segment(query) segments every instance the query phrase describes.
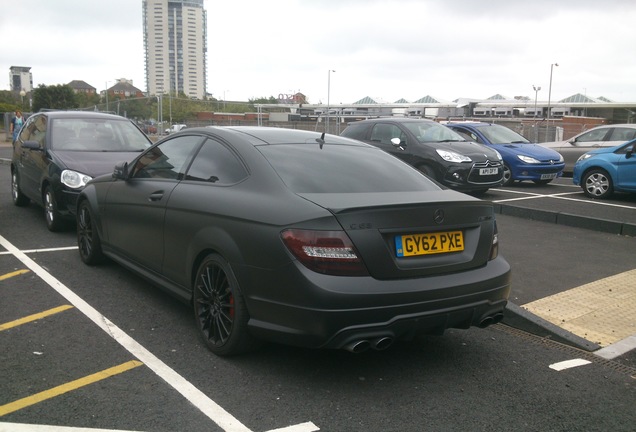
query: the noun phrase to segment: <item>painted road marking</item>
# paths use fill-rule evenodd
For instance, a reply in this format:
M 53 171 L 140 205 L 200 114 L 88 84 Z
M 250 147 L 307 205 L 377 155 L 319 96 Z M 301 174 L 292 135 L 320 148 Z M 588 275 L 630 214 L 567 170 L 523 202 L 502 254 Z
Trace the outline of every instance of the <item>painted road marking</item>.
M 134 360 L 122 364 L 67 383 L 18 400 L 4 405 L 0 406 L 0 417 L 5 415 L 46 400 L 80 388 L 122 373 L 142 365 L 144 363 Z
M 589 364 L 592 362 L 582 359 L 573 359 L 549 365 L 550 368 L 557 371 L 560 371 Z
M 48 425 L 30 424 L 8 423 L 4 423 L 0 422 L 0 432 L 140 432 L 138 431 L 117 430 L 109 429 L 97 429 L 77 427 L 54 426 Z
M 76 250 L 79 248 L 76 246 L 72 246 L 68 247 L 48 248 L 41 249 L 37 249 L 23 250 L 22 252 L 26 254 L 41 253 L 50 252 L 65 251 L 72 250 Z M 0 251 L 0 255 L 10 255 L 13 254 L 9 251 Z
M 0 281 L 1 281 L 24 274 L 29 272 L 29 270 L 27 269 L 23 269 L 21 270 L 20 270 L 5 274 L 4 275 L 0 275 Z
M 38 320 L 46 317 L 52 315 L 56 314 L 74 307 L 70 305 L 64 305 L 35 314 L 16 320 L 2 324 L 0 324 L 0 331 L 6 330 L 20 325 Z
M 228 432 L 252 432 L 237 419 L 171 368 L 100 313 L 38 264 L 0 235 L 0 245 L 2 246 L 68 301 L 129 352 L 142 362 L 221 428 Z M 316 431 L 320 429 L 308 421 L 299 426 L 307 425 L 312 429 L 301 429 L 301 432 Z
M 578 202 L 588 204 L 598 205 L 606 207 L 611 207 L 636 210 L 636 206 L 623 205 L 594 200 L 590 200 L 566 197 L 569 195 L 577 195 L 582 192 L 571 192 L 551 194 L 540 194 L 522 191 L 516 191 L 505 189 L 497 189 L 497 191 L 505 192 L 513 194 L 526 195 L 522 197 L 498 200 L 493 200 L 492 203 L 502 203 L 527 200 L 542 198 L 549 198 L 565 200 Z

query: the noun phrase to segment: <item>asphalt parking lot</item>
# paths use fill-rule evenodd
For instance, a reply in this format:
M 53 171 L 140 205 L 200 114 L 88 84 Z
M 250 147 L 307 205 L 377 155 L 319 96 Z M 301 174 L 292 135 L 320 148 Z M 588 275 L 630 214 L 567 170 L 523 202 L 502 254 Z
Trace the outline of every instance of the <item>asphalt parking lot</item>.
M 445 336 L 425 338 L 417 343 L 364 356 L 270 346 L 251 356 L 235 359 L 219 359 L 207 352 L 196 338 L 190 310 L 114 264 L 92 268 L 81 265 L 77 256 L 74 232 L 48 233 L 38 207 L 14 208 L 9 201 L 7 162 L 0 164 L 3 189 L 0 193 L 0 334 L 1 355 L 0 431 L 39 430 L 34 424 L 85 427 L 125 430 L 340 431 L 466 430 L 470 426 L 477 430 L 633 431 L 636 396 L 636 322 L 633 255 L 636 197 L 624 195 L 603 203 L 588 199 L 565 178 L 546 186 L 523 184 L 489 191 L 483 198 L 492 201 L 497 209 L 502 253 L 513 267 L 513 290 L 507 322 L 485 329 L 448 332 Z M 0 159 L 7 157 L 6 148 L 0 148 Z

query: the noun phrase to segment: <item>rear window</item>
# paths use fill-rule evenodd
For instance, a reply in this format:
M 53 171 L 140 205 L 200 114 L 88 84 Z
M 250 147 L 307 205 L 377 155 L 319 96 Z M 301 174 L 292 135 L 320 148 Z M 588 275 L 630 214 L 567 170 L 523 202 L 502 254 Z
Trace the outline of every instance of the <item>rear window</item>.
M 368 147 L 325 144 L 322 149 L 317 145 L 273 145 L 257 147 L 277 172 L 286 185 L 296 193 L 353 193 L 418 191 L 439 190 L 440 188 L 418 171 L 401 161 L 376 148 Z

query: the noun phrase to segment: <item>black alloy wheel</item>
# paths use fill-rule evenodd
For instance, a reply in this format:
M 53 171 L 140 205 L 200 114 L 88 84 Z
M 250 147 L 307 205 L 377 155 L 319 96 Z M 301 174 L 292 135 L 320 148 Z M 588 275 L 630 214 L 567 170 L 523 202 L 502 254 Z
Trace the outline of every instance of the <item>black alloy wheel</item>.
M 20 189 L 19 184 L 19 176 L 16 168 L 12 173 L 11 182 L 12 200 L 15 206 L 25 206 L 29 204 L 29 198 L 24 195 Z
M 104 257 L 101 246 L 101 241 L 94 223 L 94 219 L 88 202 L 85 200 L 80 203 L 77 218 L 77 228 L 78 248 L 81 260 L 86 264 L 91 265 L 97 264 L 103 261 Z
M 58 208 L 53 191 L 49 184 L 45 189 L 43 198 L 45 215 L 47 227 L 50 231 L 55 232 L 60 231 L 63 227 L 63 222 L 61 214 L 58 212 Z
M 211 254 L 206 257 L 199 266 L 194 283 L 193 301 L 195 318 L 198 331 L 208 348 L 214 353 L 221 356 L 227 356 L 243 353 L 256 348 L 259 343 L 248 333 L 247 324 L 249 317 L 248 312 L 242 296 L 238 288 L 238 283 L 227 261 L 217 254 Z

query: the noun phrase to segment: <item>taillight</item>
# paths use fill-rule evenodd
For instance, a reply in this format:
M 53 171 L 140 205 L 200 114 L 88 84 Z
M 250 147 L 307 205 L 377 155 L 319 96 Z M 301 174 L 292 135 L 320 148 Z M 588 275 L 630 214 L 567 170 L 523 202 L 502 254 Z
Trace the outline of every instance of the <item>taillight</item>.
M 294 229 L 288 229 L 280 233 L 284 243 L 296 258 L 304 265 L 311 270 L 323 274 L 343 276 L 363 276 L 368 275 L 368 271 L 357 254 L 351 241 L 344 231 L 321 231 Z
M 490 252 L 489 260 L 494 260 L 498 255 L 498 230 L 497 225 L 495 220 L 494 222 L 494 230 L 491 247 Z

